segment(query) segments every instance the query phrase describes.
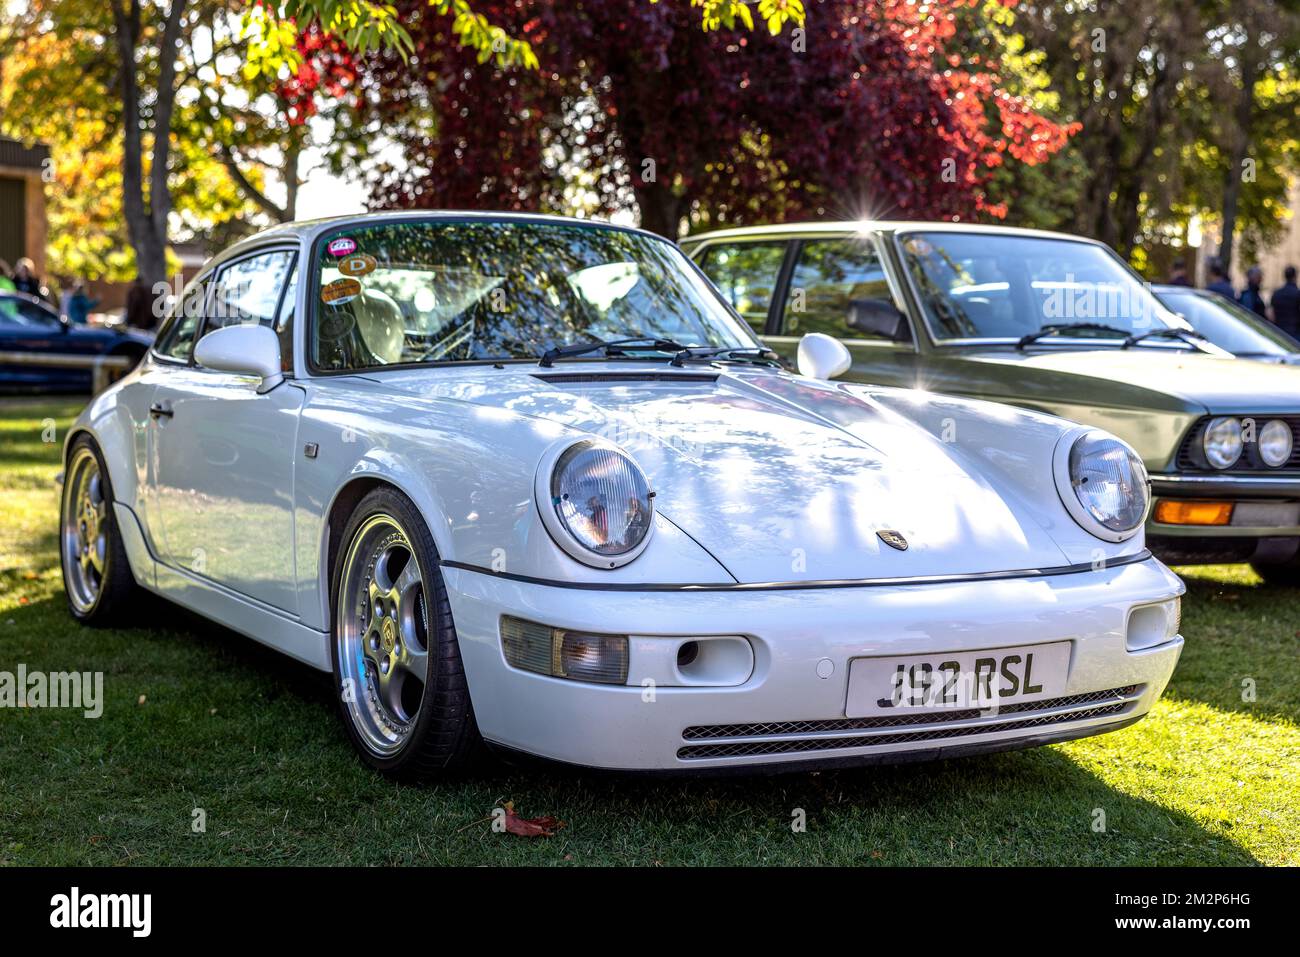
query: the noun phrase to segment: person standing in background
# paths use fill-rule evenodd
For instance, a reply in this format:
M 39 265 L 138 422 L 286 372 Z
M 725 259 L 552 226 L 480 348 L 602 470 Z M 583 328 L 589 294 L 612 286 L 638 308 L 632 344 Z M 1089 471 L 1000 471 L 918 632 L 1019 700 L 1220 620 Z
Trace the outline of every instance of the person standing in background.
M 1185 259 L 1178 258 L 1173 261 L 1171 274 L 1168 280 L 1169 285 L 1191 286 L 1192 282 L 1188 276 L 1186 266 Z
M 89 314 L 94 307 L 98 305 L 100 300 L 90 298 L 86 290 L 85 283 L 77 279 L 68 298 L 66 312 L 69 323 L 77 325 L 84 325 L 88 323 Z
M 127 293 L 124 318 L 127 326 L 144 330 L 153 329 L 156 324 L 157 320 L 153 310 L 153 298 L 147 285 L 142 279 L 136 278 L 132 283 Z
M 1243 290 L 1238 300 L 1241 304 L 1263 318 L 1268 319 L 1267 308 L 1261 290 L 1263 274 L 1259 266 L 1255 265 L 1249 268 L 1246 275 L 1247 281 L 1247 288 Z
M 1284 270 L 1284 284 L 1272 293 L 1270 301 L 1274 321 L 1279 328 L 1293 336 L 1300 334 L 1300 290 L 1297 286 L 1297 267 L 1289 264 Z
M 1224 267 L 1217 258 L 1211 260 L 1209 264 L 1210 281 L 1206 287 L 1208 291 L 1212 291 L 1229 299 L 1235 301 L 1237 296 Z
M 12 279 L 16 290 L 26 294 L 54 304 L 49 296 L 48 290 L 36 274 L 34 264 L 31 259 L 25 257 L 18 260 Z

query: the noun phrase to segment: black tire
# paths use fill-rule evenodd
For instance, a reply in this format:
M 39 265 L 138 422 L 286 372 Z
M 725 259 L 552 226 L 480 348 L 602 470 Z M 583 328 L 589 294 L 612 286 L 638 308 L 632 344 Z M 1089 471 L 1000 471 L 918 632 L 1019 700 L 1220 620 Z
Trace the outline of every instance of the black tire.
M 100 627 L 122 624 L 129 620 L 131 610 L 144 596 L 133 576 L 112 505 L 114 499 L 110 479 L 101 454 L 93 439 L 83 434 L 75 439 L 68 451 L 61 501 L 59 525 L 60 558 L 67 604 L 71 615 L 83 624 Z M 99 497 L 105 508 L 97 526 L 103 537 L 102 571 L 98 575 L 98 585 L 92 597 L 85 588 L 85 574 L 77 571 L 81 564 L 69 551 L 75 547 L 75 533 L 70 532 L 71 510 L 78 505 L 74 500 L 80 490 L 80 469 L 92 460 L 99 479 Z
M 1291 587 L 1300 586 L 1300 558 L 1294 558 L 1289 561 L 1277 564 L 1261 564 L 1252 563 L 1251 568 L 1270 586 Z
M 418 509 L 404 494 L 390 487 L 380 487 L 365 495 L 352 514 L 337 544 L 331 583 L 331 655 L 339 713 L 354 748 L 367 765 L 394 778 L 404 780 L 426 780 L 462 771 L 477 761 L 483 750 L 473 711 L 446 588 L 439 569 L 437 547 Z M 347 559 L 363 529 L 374 519 L 387 516 L 398 520 L 420 571 L 427 621 L 424 630 L 428 666 L 418 710 L 412 719 L 409 735 L 394 754 L 378 754 L 366 741 L 346 696 L 341 656 Z M 352 695 L 362 693 L 354 684 Z

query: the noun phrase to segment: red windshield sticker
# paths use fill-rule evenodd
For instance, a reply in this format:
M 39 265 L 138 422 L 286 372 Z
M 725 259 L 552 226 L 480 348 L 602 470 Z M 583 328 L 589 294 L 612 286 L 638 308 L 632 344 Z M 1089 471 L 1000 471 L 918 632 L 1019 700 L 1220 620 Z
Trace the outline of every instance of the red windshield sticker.
M 344 237 L 329 242 L 328 247 L 329 253 L 337 257 L 347 256 L 356 251 L 357 247 L 355 241 L 350 238 Z

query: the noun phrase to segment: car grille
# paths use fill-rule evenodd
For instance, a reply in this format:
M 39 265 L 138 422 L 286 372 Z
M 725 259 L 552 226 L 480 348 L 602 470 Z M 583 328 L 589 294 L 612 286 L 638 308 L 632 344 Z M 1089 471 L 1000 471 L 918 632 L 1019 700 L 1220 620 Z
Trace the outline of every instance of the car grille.
M 992 715 L 976 710 L 856 718 L 686 727 L 683 740 L 708 742 L 682 746 L 677 753 L 679 759 L 694 760 L 834 750 L 941 740 L 1039 727 L 1099 717 L 1120 715 L 1129 709 L 1143 686 L 1138 685 L 1005 706 Z M 872 730 L 872 734 L 844 736 L 843 732 Z M 1019 716 L 1013 721 L 1004 720 L 1009 716 Z M 763 740 L 725 740 L 742 738 Z
M 1227 469 L 1220 470 L 1196 464 L 1193 450 L 1200 439 L 1206 425 L 1214 416 L 1208 416 L 1197 421 L 1182 441 L 1176 459 L 1176 466 L 1179 471 L 1206 474 L 1229 474 L 1238 473 L 1273 474 L 1300 469 L 1300 415 L 1289 415 L 1262 414 L 1236 416 L 1240 418 L 1255 418 L 1257 429 L 1270 419 L 1279 419 L 1287 423 L 1291 429 L 1293 438 L 1293 448 L 1291 456 L 1285 464 L 1277 468 L 1254 466 L 1244 452 L 1235 464 Z

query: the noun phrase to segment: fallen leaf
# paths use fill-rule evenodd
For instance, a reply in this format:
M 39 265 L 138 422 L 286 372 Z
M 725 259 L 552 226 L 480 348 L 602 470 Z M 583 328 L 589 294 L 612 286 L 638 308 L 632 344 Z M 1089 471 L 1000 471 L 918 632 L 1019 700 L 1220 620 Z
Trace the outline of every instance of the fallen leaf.
M 138 705 L 144 705 L 146 702 L 146 695 L 141 694 L 138 699 Z
M 564 823 L 551 816 L 542 816 L 534 818 L 523 818 L 516 814 L 512 802 L 507 802 L 504 807 L 506 813 L 505 820 L 505 831 L 516 836 L 529 837 L 552 837 L 558 829 L 564 827 Z

